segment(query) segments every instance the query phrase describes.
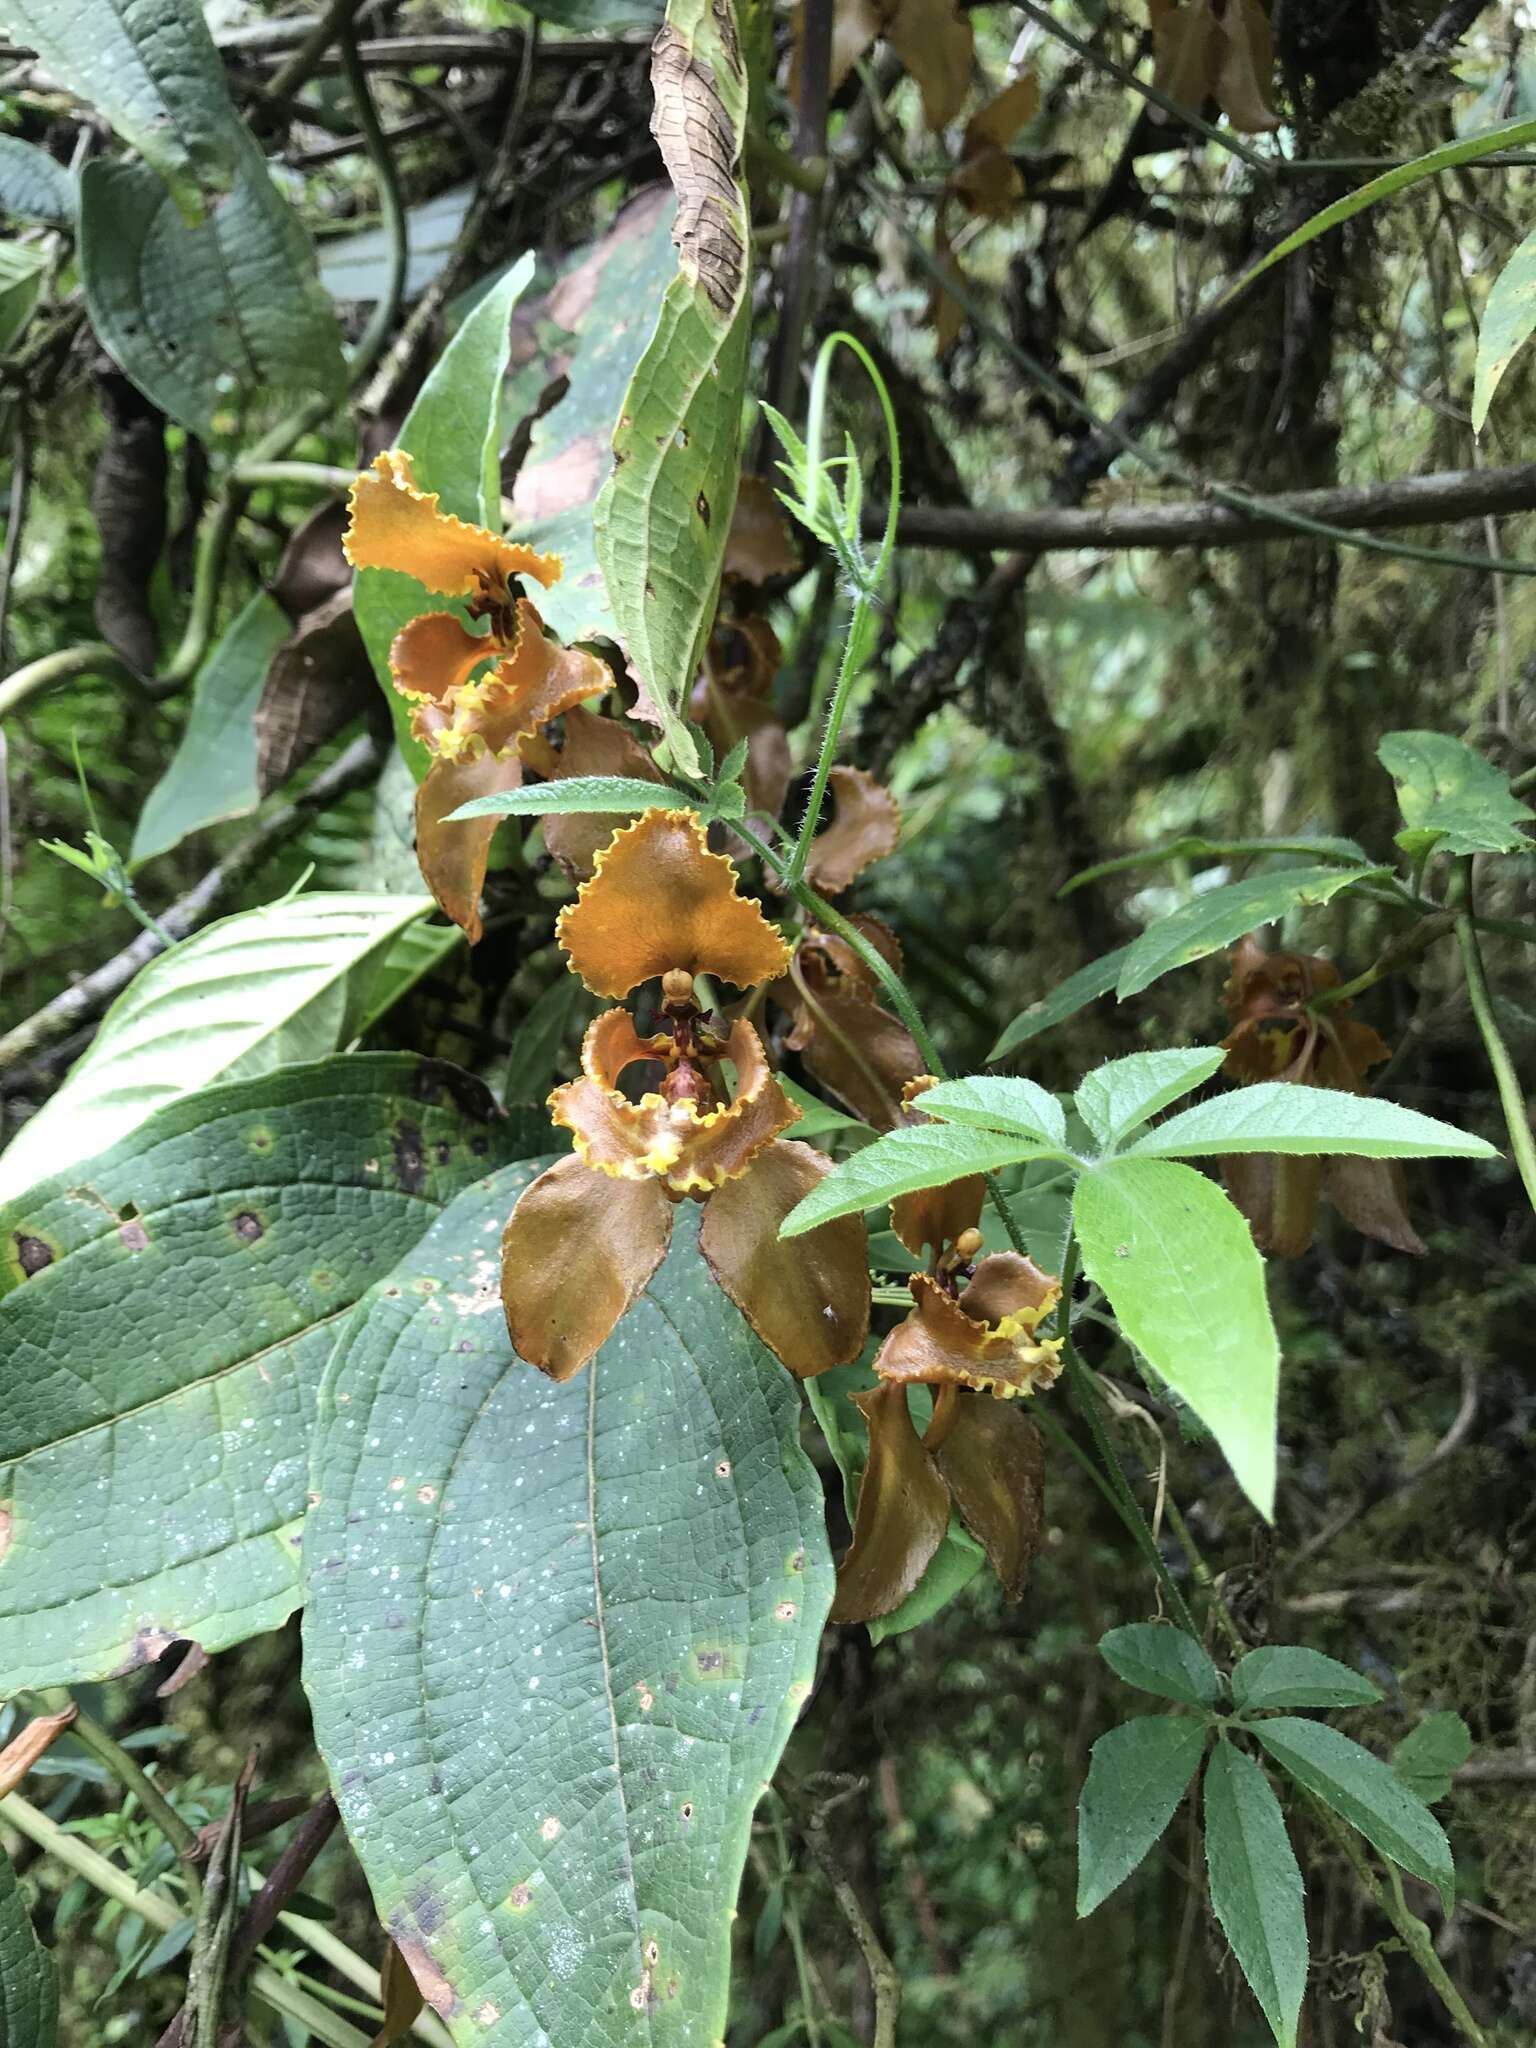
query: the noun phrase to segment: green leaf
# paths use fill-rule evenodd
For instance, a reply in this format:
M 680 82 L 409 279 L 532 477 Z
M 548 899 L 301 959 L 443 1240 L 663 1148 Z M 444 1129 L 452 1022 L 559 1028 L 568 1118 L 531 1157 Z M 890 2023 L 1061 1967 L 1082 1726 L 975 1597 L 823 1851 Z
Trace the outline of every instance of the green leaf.
M 1409 831 L 1397 837 L 1417 854 L 1434 845 L 1456 855 L 1527 850 L 1531 843 L 1519 825 L 1536 814 L 1512 794 L 1508 778 L 1466 744 L 1442 733 L 1413 730 L 1387 734 L 1377 748 L 1378 757 L 1396 783 L 1399 807 Z
M 1056 893 L 1061 899 L 1096 881 L 1143 867 L 1194 858 L 1226 860 L 1235 856 L 1250 857 L 1262 854 L 1294 854 L 1305 858 L 1338 860 L 1351 865 L 1368 865 L 1368 856 L 1356 841 L 1347 837 L 1322 835 L 1304 839 L 1262 838 L 1228 841 L 1214 840 L 1198 835 L 1185 835 L 1174 841 L 1097 863 L 1074 874 Z
M 1218 1187 L 1191 1168 L 1160 1160 L 1125 1157 L 1084 1172 L 1074 1190 L 1074 1218 L 1086 1272 L 1108 1297 L 1125 1336 L 1210 1429 L 1243 1489 L 1267 1519 L 1273 1514 L 1279 1352 L 1265 1294 L 1262 1265 L 1243 1217 Z
M 0 241 L 0 349 L 9 349 L 22 333 L 37 303 L 47 265 L 47 251 L 40 245 Z
M 870 1132 L 872 1128 L 859 1119 L 836 1107 L 781 1074 L 777 1077 L 779 1086 L 801 1113 L 800 1121 L 794 1125 L 792 1135 L 797 1139 L 806 1139 L 835 1130 L 852 1130 Z
M 1059 1148 L 1023 1137 L 940 1124 L 929 1124 L 900 1129 L 883 1136 L 848 1159 L 840 1162 L 785 1220 L 780 1229 L 781 1239 L 797 1236 L 832 1218 L 885 1204 L 898 1195 L 1027 1159 L 1063 1156 Z
M 525 253 L 482 298 L 461 325 L 428 376 L 396 438 L 395 447 L 411 455 L 417 487 L 438 494 L 443 512 L 498 533 L 502 530 L 499 466 L 500 393 L 509 358 L 511 312 L 533 273 L 533 256 Z M 393 688 L 388 665 L 389 650 L 399 629 L 425 611 L 453 608 L 404 572 L 367 568 L 354 577 L 354 608 L 359 630 L 393 718 L 398 743 L 418 782 L 425 774 L 431 757 L 409 730 L 410 707 Z
M 1536 140 L 1536 120 L 1516 119 L 1442 145 L 1390 170 L 1318 212 L 1291 234 L 1282 239 L 1230 289 L 1232 294 L 1247 288 L 1264 272 L 1319 236 L 1369 207 L 1431 176 L 1504 150 L 1521 148 Z
M 436 1061 L 362 1053 L 227 1084 L 169 1105 L 110 1152 L 41 1184 L 0 1212 L 0 1347 L 14 1388 L 0 1421 L 0 1692 L 104 1677 L 142 1665 L 180 1636 L 214 1651 L 281 1622 L 298 1602 L 298 1537 L 305 1508 L 307 1439 L 322 1368 L 350 1308 L 420 1237 L 448 1199 L 499 1163 L 549 1145 L 545 1118 L 501 1119 L 478 1081 Z
M 1145 1622 L 1114 1628 L 1099 1639 L 1098 1651 L 1121 1679 L 1142 1690 L 1195 1707 L 1211 1707 L 1220 1696 L 1220 1673 L 1202 1646 L 1182 1628 Z
M 129 862 L 135 866 L 171 849 L 192 833 L 218 822 L 247 815 L 258 807 L 256 716 L 271 660 L 293 627 L 279 603 L 263 590 L 248 601 L 198 671 L 193 690 L 191 710 L 176 753 L 146 799 L 133 838 Z
M 714 612 L 739 475 L 739 450 L 751 321 L 749 278 L 750 225 L 740 167 L 746 132 L 747 82 L 734 0 L 672 0 L 652 55 L 653 128 L 678 200 L 676 273 L 666 290 L 654 334 L 631 379 L 613 438 L 614 465 L 594 507 L 595 545 L 614 618 L 630 661 L 662 721 L 672 764 L 686 774 L 703 772 L 682 718 Z
M 186 430 L 208 437 L 234 393 L 341 394 L 346 377 L 335 313 L 315 274 L 313 249 L 304 226 L 272 183 L 260 150 L 243 128 L 239 128 L 235 185 L 196 226 L 183 219 L 171 191 L 146 164 L 97 159 L 87 164 L 81 179 L 80 256 L 88 309 L 96 336 L 132 382 Z
M 1536 330 L 1536 230 L 1527 235 L 1502 267 L 1489 292 L 1478 334 L 1471 418 L 1474 432 L 1482 432 L 1494 393 L 1511 362 Z
M 1257 927 L 1272 922 L 1300 905 L 1320 905 L 1358 881 L 1380 877 L 1387 869 L 1320 867 L 1279 869 L 1205 891 L 1150 928 L 1127 949 L 1117 985 L 1120 1000 L 1141 992 L 1171 970 L 1193 963 L 1229 945 Z
M 973 1076 L 941 1083 L 921 1095 L 920 1109 L 949 1123 L 1017 1134 L 1060 1147 L 1066 1144 L 1066 1116 L 1055 1097 L 1031 1081 L 1011 1077 Z
M 32 1926 L 18 1880 L 8 1858 L 0 1850 L 0 2048 L 53 2048 L 57 2038 L 58 1986 L 54 1960 L 39 1941 Z
M 1375 1685 L 1349 1667 L 1306 1647 L 1277 1645 L 1251 1650 L 1236 1663 L 1231 1680 L 1234 1703 L 1240 1711 L 1300 1707 L 1347 1707 L 1373 1704 L 1382 1697 Z
M 561 1050 L 573 1022 L 585 999 L 581 983 L 574 975 L 563 973 L 530 1006 L 515 1030 L 502 1083 L 503 1099 L 509 1103 L 543 1104 L 556 1076 Z
M 1455 1874 L 1449 1843 L 1438 1821 L 1386 1763 L 1325 1723 L 1292 1717 L 1255 1721 L 1251 1730 L 1275 1761 L 1397 1865 L 1437 1889 L 1448 1915 L 1454 1906 Z
M 957 1513 L 952 1512 L 945 1535 L 913 1591 L 889 1614 L 872 1618 L 866 1624 L 872 1646 L 924 1626 L 941 1612 L 968 1586 L 986 1564 L 986 1552 L 970 1535 Z
M 484 1245 L 494 1246 L 514 1188 L 497 1183 L 463 1198 L 358 1314 L 328 1372 L 312 1476 L 319 1498 L 306 1539 L 306 1679 L 320 1748 L 381 1916 L 461 2039 L 487 2043 L 704 2043 L 724 2037 L 732 1912 L 752 1815 L 814 1676 L 817 1642 L 833 1588 L 819 1483 L 799 1444 L 799 1393 L 712 1282 L 697 1249 L 697 1209 L 679 1208 L 670 1256 L 591 1367 L 558 1385 L 511 1354 L 500 1313 L 444 1313 Z
M 1205 1724 L 1189 1716 L 1145 1716 L 1116 1727 L 1094 1743 L 1078 1813 L 1078 1918 L 1088 1915 L 1137 1869 L 1169 1824 L 1197 1768 L 1206 1740 Z
M 997 1040 L 987 1057 L 989 1064 L 1000 1059 L 1043 1032 L 1073 1016 L 1090 1002 L 1113 990 L 1131 948 L 1123 946 L 1074 973 L 1051 992 L 1015 1017 Z
M 402 297 L 405 303 L 415 302 L 446 265 L 454 249 L 476 189 L 473 183 L 456 184 L 405 211 L 407 258 Z M 392 235 L 382 223 L 356 232 L 324 236 L 318 246 L 318 274 L 331 298 L 344 304 L 376 304 L 387 290 L 392 264 Z
M 1471 1736 L 1462 1718 L 1453 1711 L 1446 1710 L 1428 1715 L 1397 1744 L 1391 1757 L 1391 1769 L 1414 1797 L 1429 1805 L 1447 1796 L 1456 1774 L 1471 1753 Z
M 432 908 L 430 898 L 319 893 L 291 898 L 218 921 L 150 962 L 109 1009 L 97 1034 L 61 1087 L 20 1130 L 0 1159 L 0 1198 L 117 1142 L 164 1104 L 216 1082 L 327 1054 L 357 1035 L 357 972 L 402 930 Z
M 412 923 L 396 933 L 377 954 L 363 961 L 348 992 L 353 1013 L 347 1020 L 347 1039 L 361 1041 L 385 1014 L 464 943 L 464 934 L 455 926 Z
M 72 226 L 77 206 L 77 188 L 72 174 L 46 151 L 12 135 L 0 134 L 0 213 L 57 227 Z
M 1278 1801 L 1260 1767 L 1223 1738 L 1208 1763 L 1204 1784 L 1206 1854 L 1211 1903 L 1235 1956 L 1281 2048 L 1292 2048 L 1307 1976 L 1308 1948 L 1302 1881 Z
M 16 39 L 37 51 L 50 75 L 79 96 L 140 151 L 147 165 L 168 183 L 188 218 L 197 218 L 206 192 L 227 189 L 235 174 L 242 133 L 204 10 L 193 0 L 0 0 L 0 21 Z
M 671 236 L 677 210 L 670 191 L 654 186 L 625 206 L 613 228 L 569 269 L 550 297 L 550 313 L 576 340 L 570 355 L 566 394 L 532 425 L 528 453 L 512 489 L 520 539 L 563 558 L 563 579 L 538 600 L 547 625 L 567 641 L 619 635 L 597 559 L 593 509 L 611 465 L 613 437 L 630 381 L 654 332 L 663 298 L 676 268 Z
M 1211 1077 L 1225 1061 L 1225 1050 L 1219 1048 L 1157 1051 L 1134 1054 L 1112 1061 L 1088 1074 L 1073 1098 L 1081 1117 L 1105 1148 Z
M 1263 1082 L 1244 1086 L 1192 1106 L 1136 1141 L 1129 1155 L 1148 1158 L 1210 1156 L 1227 1153 L 1340 1154 L 1377 1158 L 1498 1157 L 1496 1148 L 1480 1138 L 1392 1102 L 1299 1083 Z
M 697 805 L 682 792 L 637 778 L 615 777 L 573 777 L 495 793 L 471 800 L 449 814 L 449 822 L 484 816 L 520 816 L 575 813 L 632 813 L 671 803 L 696 809 Z

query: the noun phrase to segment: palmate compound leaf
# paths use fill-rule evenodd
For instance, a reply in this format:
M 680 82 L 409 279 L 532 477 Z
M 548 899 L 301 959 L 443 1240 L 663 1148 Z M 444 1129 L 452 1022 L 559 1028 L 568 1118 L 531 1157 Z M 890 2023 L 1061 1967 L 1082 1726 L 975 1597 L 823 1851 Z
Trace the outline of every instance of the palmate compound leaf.
M 1514 796 L 1507 776 L 1462 741 L 1436 731 L 1408 730 L 1386 734 L 1377 748 L 1378 757 L 1393 779 L 1406 829 L 1397 842 L 1418 855 L 1435 847 L 1455 855 L 1529 850 L 1532 844 L 1522 826 L 1534 816 L 1530 808 Z
M 733 0 L 671 0 L 652 55 L 653 129 L 677 197 L 677 272 L 665 291 L 653 336 L 633 373 L 613 437 L 613 467 L 593 510 L 595 546 L 612 611 L 632 665 L 660 717 L 673 766 L 687 774 L 702 773 L 697 746 L 681 718 L 705 639 L 711 627 L 738 483 L 741 420 L 750 333 L 749 220 L 740 167 L 746 130 L 747 77 Z
M 1089 1914 L 1139 1866 L 1169 1824 L 1199 1764 L 1207 1733 L 1205 1724 L 1191 1716 L 1146 1715 L 1120 1725 L 1095 1742 L 1078 1812 L 1078 1917 Z
M 1377 1158 L 1498 1157 L 1497 1148 L 1482 1139 L 1393 1102 L 1300 1083 L 1260 1082 L 1218 1095 L 1183 1111 L 1136 1141 L 1128 1156 L 1151 1158 L 1194 1157 L 1239 1153 L 1346 1155 Z
M 438 495 L 443 512 L 498 534 L 502 529 L 499 465 L 500 399 L 510 353 L 510 321 L 513 308 L 534 273 L 534 258 L 528 253 L 509 268 L 467 316 L 429 374 L 397 436 L 395 447 L 411 455 L 417 488 Z M 389 649 L 402 626 L 423 612 L 452 608 L 407 574 L 396 570 L 364 569 L 354 579 L 354 608 L 358 628 L 391 712 L 400 749 L 418 782 L 429 767 L 428 751 L 409 731 L 409 706 L 391 684 Z
M 548 1381 L 509 1350 L 492 1263 L 516 1178 L 461 1199 L 358 1313 L 327 1375 L 311 1480 L 318 1499 L 306 1537 L 305 1681 L 343 1817 L 387 1926 L 456 2041 L 481 2047 L 700 2048 L 724 2035 L 731 1918 L 751 1817 L 808 1689 L 833 1585 L 818 1481 L 799 1446 L 797 1389 L 713 1284 L 697 1249 L 696 1211 L 682 1205 L 668 1258 L 592 1365 L 565 1385 Z
M 321 1372 L 340 1327 L 357 1299 L 417 1241 L 448 1199 L 491 1169 L 549 1145 L 543 1114 L 501 1118 L 480 1083 L 441 1062 L 368 1053 L 321 1061 L 208 1090 L 165 1107 L 111 1151 L 36 1186 L 0 1214 L 0 1698 L 20 1688 L 93 1679 L 143 1664 L 180 1636 L 216 1650 L 281 1622 L 299 1600 L 297 1544 L 305 1504 L 308 1433 Z
M 1090 1072 L 1075 1092 L 1074 1100 L 1080 1115 L 1101 1144 L 1109 1146 L 1183 1095 L 1192 1091 L 1216 1072 L 1226 1057 L 1223 1048 L 1175 1049 L 1136 1053 L 1114 1060 Z
M 54 1960 L 35 1935 L 15 1873 L 7 1857 L 0 1850 L 0 2048 L 53 2048 L 56 2038 L 58 1991 Z
M 1023 1079 L 982 1075 L 947 1081 L 923 1093 L 919 1106 L 924 1113 L 950 1123 L 1023 1135 L 1059 1146 L 1066 1142 L 1065 1114 L 1056 1098 L 1038 1085 Z
M 370 968 L 395 938 L 433 907 L 427 897 L 317 891 L 221 919 L 150 962 L 109 1009 L 94 1040 L 54 1095 L 20 1130 L 0 1159 L 0 1199 L 13 1197 L 33 1181 L 116 1144 L 157 1109 L 200 1088 L 333 1052 L 362 1028 Z
M 1108 1665 L 1127 1683 L 1145 1691 L 1196 1707 L 1212 1707 L 1220 1696 L 1221 1682 L 1217 1668 L 1198 1641 L 1181 1628 L 1153 1623 L 1134 1623 L 1110 1630 L 1100 1639 L 1098 1648 Z
M 1244 1975 L 1282 2048 L 1293 2048 L 1309 1962 L 1302 1881 L 1277 1798 L 1259 1766 L 1224 1739 L 1218 1742 L 1207 1767 L 1204 1784 L 1206 1853 L 1211 1902 Z
M 1295 1707 L 1346 1707 L 1373 1704 L 1381 1698 L 1376 1685 L 1348 1667 L 1314 1650 L 1302 1646 L 1272 1645 L 1252 1650 L 1239 1659 L 1232 1672 L 1232 1695 L 1238 1712 Z
M 1084 1172 L 1073 1191 L 1074 1217 L 1086 1275 L 1104 1291 L 1127 1338 L 1209 1428 L 1248 1497 L 1266 1517 L 1273 1515 L 1279 1351 L 1265 1293 L 1262 1265 L 1245 1220 L 1218 1187 L 1194 1169 L 1168 1161 L 1127 1156 Z

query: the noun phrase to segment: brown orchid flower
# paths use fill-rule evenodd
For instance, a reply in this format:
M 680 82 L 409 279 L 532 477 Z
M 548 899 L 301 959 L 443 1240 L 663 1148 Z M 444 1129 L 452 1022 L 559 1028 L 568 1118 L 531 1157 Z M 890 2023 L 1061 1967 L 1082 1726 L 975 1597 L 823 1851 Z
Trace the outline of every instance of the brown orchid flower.
M 941 192 L 935 219 L 934 252 L 941 269 L 960 275 L 950 223 L 956 207 L 981 220 L 1007 220 L 1025 194 L 1025 181 L 1008 147 L 1040 110 L 1040 90 L 1036 74 L 1029 70 L 1008 84 L 970 117 L 964 131 L 960 158 Z M 935 330 L 937 354 L 944 356 L 956 341 L 968 317 L 956 297 L 935 281 L 925 316 Z
M 1298 1082 L 1360 1095 L 1369 1094 L 1366 1072 L 1390 1056 L 1390 1047 L 1371 1027 L 1352 1018 L 1347 999 L 1313 1009 L 1314 998 L 1340 986 L 1339 969 L 1324 957 L 1285 952 L 1268 953 L 1250 934 L 1231 952 L 1232 971 L 1222 993 L 1232 1029 L 1222 1043 L 1228 1054 L 1222 1071 L 1235 1082 Z M 1259 1154 L 1225 1156 L 1220 1164 L 1228 1192 L 1249 1221 L 1259 1247 L 1280 1256 L 1299 1256 L 1311 1245 L 1322 1192 L 1356 1230 L 1398 1249 L 1418 1254 L 1425 1250 L 1405 1211 L 1402 1170 L 1397 1162 L 1351 1157 L 1332 1158 Z
M 756 613 L 723 613 L 709 638 L 701 671 L 691 695 L 690 716 L 704 729 L 719 760 L 743 737 L 748 745 L 743 779 L 749 810 L 777 817 L 782 809 L 794 768 L 786 727 L 770 696 L 782 656 L 780 644 L 768 621 Z
M 984 1549 L 1010 1601 L 1019 1599 L 1043 1528 L 1044 1443 L 1038 1428 L 1008 1402 L 1052 1385 L 1060 1372 L 1061 1339 L 1040 1339 L 1037 1327 L 1059 1302 L 1060 1285 L 1019 1253 L 990 1254 L 971 1265 L 982 1245 L 979 1229 L 965 1227 L 951 1249 L 936 1254 L 932 1270 L 910 1279 L 915 1307 L 886 1339 L 873 1364 L 881 1385 L 854 1398 L 870 1429 L 870 1455 L 859 1495 L 852 1542 L 839 1568 L 833 1620 L 867 1620 L 894 1611 L 914 1590 L 946 1534 L 952 1505 Z M 933 1392 L 933 1416 L 921 1438 L 912 1421 L 907 1391 L 917 1385 Z
M 706 973 L 745 990 L 783 971 L 789 949 L 756 902 L 740 895 L 732 862 L 709 851 L 701 821 L 689 810 L 649 809 L 597 854 L 592 877 L 558 919 L 555 933 L 573 971 L 598 995 L 619 998 L 660 977 L 662 1029 L 643 1037 L 622 1007 L 598 1016 L 585 1035 L 581 1075 L 550 1095 L 553 1118 L 573 1134 L 575 1151 L 532 1183 L 517 1203 L 502 1239 L 502 1293 L 512 1343 L 521 1355 L 559 1381 L 570 1377 L 594 1355 L 658 1267 L 669 1242 L 675 1204 L 688 1197 L 705 1203 L 699 1245 L 716 1279 L 768 1347 L 800 1378 L 855 1358 L 867 1332 L 870 1300 L 865 1230 L 859 1217 L 840 1218 L 786 1245 L 777 1238 L 780 1222 L 831 1167 L 825 1155 L 780 1135 L 800 1117 L 773 1074 L 756 1031 L 742 1019 L 727 1028 L 701 1008 L 695 978 Z M 621 1084 L 637 1068 L 646 1086 L 636 1099 Z M 734 1087 L 728 1095 L 721 1066 L 734 1068 Z
M 1155 55 L 1154 83 L 1168 96 L 1197 115 L 1213 99 L 1237 132 L 1268 133 L 1282 126 L 1273 99 L 1275 60 L 1273 32 L 1263 0 L 1149 0 Z M 1149 111 L 1154 126 L 1166 123 L 1170 117 L 1158 106 Z
M 611 672 L 595 656 L 547 640 L 538 610 L 517 588 L 523 578 L 549 588 L 561 575 L 561 561 L 441 512 L 437 495 L 417 488 L 409 455 L 386 450 L 352 486 L 344 550 L 352 567 L 401 570 L 442 596 L 463 600 L 473 627 L 451 611 L 426 612 L 409 622 L 394 639 L 388 660 L 395 689 L 412 704 L 411 730 L 434 757 L 416 803 L 417 854 L 424 878 L 443 911 L 475 942 L 482 933 L 479 900 L 497 817 L 447 824 L 448 815 L 471 798 L 518 787 L 524 770 L 518 744 L 577 704 L 612 687 Z
M 790 959 L 788 973 L 769 986 L 769 999 L 791 1019 L 784 1046 L 799 1053 L 809 1076 L 877 1131 L 891 1131 L 904 1121 L 903 1089 L 922 1068 L 922 1056 L 906 1026 L 877 1003 L 878 982 L 865 962 L 840 936 L 814 929 L 804 934 Z M 862 913 L 849 919 L 899 972 L 902 952 L 894 934 L 879 920 Z

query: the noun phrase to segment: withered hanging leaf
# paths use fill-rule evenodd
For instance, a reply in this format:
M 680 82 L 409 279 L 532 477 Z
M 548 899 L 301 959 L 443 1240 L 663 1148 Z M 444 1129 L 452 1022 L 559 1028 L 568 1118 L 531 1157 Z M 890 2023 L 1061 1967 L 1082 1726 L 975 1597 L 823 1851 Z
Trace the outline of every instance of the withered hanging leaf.
M 167 458 L 164 415 L 115 370 L 98 379 L 109 430 L 91 484 L 91 511 L 100 537 L 101 567 L 93 608 L 96 627 L 116 652 L 140 675 L 154 672 L 158 638 L 148 592 L 165 543 L 167 527 Z
M 961 157 L 940 196 L 935 218 L 934 253 L 941 269 L 959 274 L 949 223 L 949 215 L 957 204 L 979 219 L 1005 220 L 1025 193 L 1024 180 L 1007 147 L 1039 110 L 1040 96 L 1037 75 L 1031 70 L 1014 79 L 972 116 L 965 129 Z M 935 329 L 937 354 L 944 356 L 962 331 L 966 316 L 957 298 L 936 281 L 931 289 L 926 318 Z
M 796 575 L 803 565 L 792 536 L 787 515 L 772 485 L 760 476 L 742 475 L 725 550 L 723 573 L 757 586 L 777 577 Z
M 294 631 L 273 656 L 256 716 L 257 782 L 263 796 L 282 786 L 311 755 L 372 703 L 376 695 L 370 662 L 355 621 L 350 582 L 299 619 Z
M 974 37 L 969 19 L 960 13 L 952 0 L 898 0 L 885 22 L 885 38 L 919 87 L 925 122 L 932 131 L 941 129 L 958 116 L 968 90 L 974 57 Z
M 1272 132 L 1282 124 L 1273 104 L 1274 47 L 1271 26 L 1262 0 L 1186 0 L 1174 7 L 1157 0 L 1152 9 L 1155 58 L 1154 83 L 1168 97 L 1198 116 L 1213 98 L 1235 130 L 1248 133 Z M 1169 124 L 1170 116 L 1155 106 L 1149 113 L 1154 124 Z
M 352 572 L 341 547 L 348 518 L 348 507 L 345 499 L 335 499 L 317 508 L 290 536 L 269 589 L 295 624 L 343 588 L 351 586 Z

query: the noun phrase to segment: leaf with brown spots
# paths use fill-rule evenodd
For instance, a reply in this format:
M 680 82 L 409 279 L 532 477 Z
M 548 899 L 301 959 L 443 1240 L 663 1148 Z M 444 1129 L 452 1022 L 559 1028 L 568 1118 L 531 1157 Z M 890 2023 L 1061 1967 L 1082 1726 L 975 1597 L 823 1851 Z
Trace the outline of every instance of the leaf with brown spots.
M 506 1160 L 550 1148 L 543 1113 L 501 1118 L 481 1083 L 412 1057 L 355 1053 L 213 1088 L 163 1108 L 109 1152 L 45 1181 L 0 1213 L 0 1247 L 42 1245 L 51 1255 L 31 1271 L 0 1257 L 0 1359 L 23 1397 L 0 1405 L 0 1696 L 144 1667 L 187 1638 L 214 1652 L 281 1621 L 298 1600 L 298 1539 L 308 1491 L 307 1440 L 321 1374 L 339 1327 L 363 1291 L 414 1245 L 451 1196 Z M 407 1146 L 409 1171 L 397 1172 L 394 1142 Z
M 588 1370 L 556 1382 L 514 1356 L 500 1317 L 445 1311 L 496 1237 L 518 1191 L 505 1175 L 466 1193 L 358 1312 L 335 1354 L 313 1478 L 320 1497 L 306 1532 L 305 1674 L 319 1745 L 379 1909 L 428 1998 L 461 2038 L 504 2048 L 536 2040 L 681 2047 L 724 2039 L 733 1902 L 757 1804 L 809 1688 L 833 1584 L 819 1485 L 800 1445 L 796 1386 L 707 1277 L 694 1204 L 677 1206 L 672 1247 Z

